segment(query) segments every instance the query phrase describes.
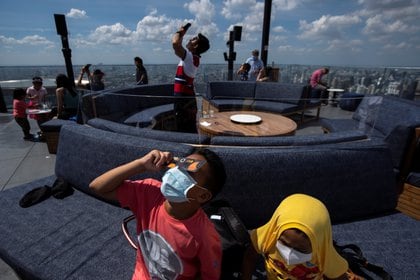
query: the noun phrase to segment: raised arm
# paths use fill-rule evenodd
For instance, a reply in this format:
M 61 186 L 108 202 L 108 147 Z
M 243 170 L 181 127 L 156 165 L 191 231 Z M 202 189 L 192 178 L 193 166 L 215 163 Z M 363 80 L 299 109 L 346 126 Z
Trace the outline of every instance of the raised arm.
M 62 87 L 58 88 L 56 90 L 57 110 L 57 117 L 59 117 L 62 113 L 64 109 L 64 90 L 66 90 Z
M 123 183 L 123 181 L 137 174 L 142 173 L 146 171 L 157 172 L 163 168 L 172 161 L 172 155 L 168 152 L 164 152 L 156 150 L 153 150 L 141 158 L 115 168 L 101 175 L 95 179 L 90 183 L 89 187 L 102 197 L 106 199 L 113 200 L 117 200 L 117 190 L 119 186 Z
M 186 31 L 181 26 L 180 30 L 175 33 L 172 38 L 172 44 L 175 54 L 183 60 L 185 57 L 186 53 L 186 49 L 182 46 L 183 36 L 184 36 Z

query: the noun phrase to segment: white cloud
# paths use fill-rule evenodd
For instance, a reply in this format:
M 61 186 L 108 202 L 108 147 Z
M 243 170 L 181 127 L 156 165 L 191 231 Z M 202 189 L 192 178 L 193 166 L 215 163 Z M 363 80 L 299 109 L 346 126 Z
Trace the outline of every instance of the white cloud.
M 275 10 L 279 10 L 288 11 L 292 10 L 298 7 L 303 1 L 301 0 L 273 0 L 272 3 L 274 5 L 272 5 Z
M 86 11 L 73 8 L 71 8 L 70 12 L 65 15 L 69 18 L 81 19 L 86 18 L 87 18 L 87 14 Z
M 253 13 L 255 10 L 254 8 L 256 4 L 256 0 L 227 0 L 223 2 L 223 7 L 221 13 L 226 19 L 233 20 L 237 20 L 242 19 L 247 20 L 249 14 Z
M 298 47 L 290 45 L 281 45 L 276 49 L 279 51 L 285 53 L 296 53 L 294 54 L 300 53 L 300 54 L 309 52 L 311 50 L 306 48 L 300 47 Z
M 390 35 L 394 33 L 413 33 L 419 31 L 419 27 L 415 26 L 409 25 L 400 20 L 397 20 L 393 22 L 389 22 L 384 16 L 380 15 L 376 15 L 371 17 L 366 20 L 366 24 L 363 29 L 363 33 L 369 35 L 377 37 L 379 36 Z
M 168 41 L 170 37 L 184 22 L 185 21 L 170 19 L 164 15 L 158 15 L 157 10 L 152 10 L 150 13 L 138 22 L 135 33 L 135 37 L 139 40 L 146 39 L 153 42 L 159 42 Z
M 184 7 L 188 9 L 188 10 L 191 14 L 195 15 L 198 24 L 210 24 L 215 14 L 215 6 L 209 1 L 211 0 L 194 0 L 189 3 L 184 4 Z
M 324 15 L 320 18 L 308 24 L 304 19 L 299 22 L 300 26 L 299 29 L 303 32 L 298 37 L 302 39 L 338 39 L 344 37 L 344 29 L 352 26 L 361 22 L 360 16 L 354 15 L 342 15 L 338 16 Z
M 271 31 L 275 32 L 276 33 L 282 33 L 287 31 L 283 28 L 285 27 L 280 26 L 276 26 L 272 28 L 271 27 Z
M 412 45 L 405 42 L 402 42 L 398 44 L 386 44 L 383 48 L 387 50 L 392 50 L 400 52 L 401 51 L 405 49 L 411 49 L 413 47 Z
M 362 9 L 359 14 L 366 16 L 371 17 L 375 15 L 381 15 L 389 19 L 394 20 L 400 19 L 403 20 L 412 20 L 419 19 L 420 15 L 420 6 L 418 0 L 384 0 L 380 1 L 374 0 L 359 0 L 358 2 L 362 5 Z
M 364 45 L 363 41 L 356 39 L 358 40 L 345 40 L 335 39 L 337 40 L 332 40 L 328 42 L 328 46 L 325 51 L 337 52 L 341 52 L 340 53 L 348 51 L 354 53 L 358 53 L 362 51 Z
M 41 36 L 37 35 L 26 36 L 21 39 L 16 39 L 12 37 L 7 37 L 0 35 L 0 44 L 9 45 L 21 45 L 38 46 L 42 46 L 49 47 L 54 46 L 54 43 L 46 38 Z
M 131 44 L 133 41 L 133 37 L 132 39 L 133 32 L 128 29 L 120 23 L 116 23 L 116 24 L 108 26 L 108 25 L 101 26 L 95 29 L 95 30 L 91 35 L 90 33 L 89 39 L 100 44 L 110 43 L 108 44 Z

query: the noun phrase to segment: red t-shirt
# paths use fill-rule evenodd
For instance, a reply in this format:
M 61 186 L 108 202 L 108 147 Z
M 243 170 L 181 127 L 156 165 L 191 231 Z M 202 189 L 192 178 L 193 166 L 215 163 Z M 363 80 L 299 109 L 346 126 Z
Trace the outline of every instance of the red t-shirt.
M 27 116 L 26 111 L 27 105 L 25 101 L 23 100 L 21 100 L 13 99 L 13 116 L 15 117 L 22 118 L 26 118 Z
M 185 220 L 178 220 L 170 216 L 164 208 L 165 199 L 161 193 L 160 188 L 161 182 L 153 179 L 144 179 L 146 180 L 132 181 L 126 180 L 117 190 L 118 199 L 122 207 L 129 207 L 137 218 L 137 237 L 139 250 L 137 251 L 135 271 L 132 279 L 195 279 L 199 275 L 203 280 L 210 279 L 219 279 L 220 275 L 222 250 L 220 238 L 212 223 L 201 208 L 193 216 Z
M 316 87 L 321 80 L 323 75 L 324 75 L 323 70 L 324 69 L 319 69 L 315 71 L 314 71 L 311 76 L 310 80 L 310 84 L 312 87 Z

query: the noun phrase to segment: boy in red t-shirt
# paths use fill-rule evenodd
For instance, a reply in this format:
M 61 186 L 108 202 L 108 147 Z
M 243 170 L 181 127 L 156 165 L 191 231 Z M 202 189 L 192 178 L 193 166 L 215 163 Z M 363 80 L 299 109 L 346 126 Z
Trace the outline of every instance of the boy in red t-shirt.
M 179 165 L 167 170 L 162 178 L 162 182 L 151 178 L 133 181 L 127 179 L 142 172 L 155 172 L 165 169 L 173 160 L 171 153 L 154 150 L 141 158 L 108 171 L 91 182 L 90 187 L 101 196 L 107 199 L 119 201 L 122 207 L 128 207 L 135 215 L 137 222 L 137 234 L 138 246 L 135 270 L 132 279 L 198 279 L 207 280 L 220 278 L 222 250 L 220 238 L 213 224 L 202 209 L 201 205 L 208 201 L 220 191 L 226 179 L 224 167 L 219 157 L 208 149 L 196 149 L 187 159 L 202 163 L 196 170 L 187 169 Z
M 34 136 L 30 133 L 30 125 L 26 113 L 27 105 L 25 101 L 26 93 L 24 89 L 15 89 L 13 92 L 13 115 L 15 119 L 15 120 L 22 129 L 22 130 L 24 134 L 24 140 L 34 140 Z

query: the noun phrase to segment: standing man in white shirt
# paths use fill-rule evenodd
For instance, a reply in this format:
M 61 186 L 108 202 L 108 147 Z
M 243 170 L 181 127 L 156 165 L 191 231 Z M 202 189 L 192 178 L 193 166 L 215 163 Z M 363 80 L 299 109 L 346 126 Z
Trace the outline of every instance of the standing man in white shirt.
M 252 51 L 252 56 L 247 59 L 246 62 L 247 63 L 251 65 L 251 70 L 250 68 L 248 80 L 251 81 L 256 81 L 256 79 L 260 71 L 264 66 L 263 62 L 259 59 L 259 51 L 256 49 Z

